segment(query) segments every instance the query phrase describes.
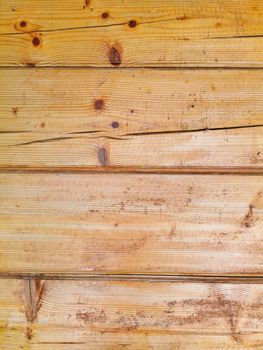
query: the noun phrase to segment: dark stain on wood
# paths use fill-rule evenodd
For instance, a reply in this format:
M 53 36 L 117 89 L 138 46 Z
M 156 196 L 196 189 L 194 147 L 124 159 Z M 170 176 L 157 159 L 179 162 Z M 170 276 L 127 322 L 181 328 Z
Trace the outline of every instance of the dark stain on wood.
M 104 323 L 107 321 L 107 317 L 105 312 L 104 310 L 100 310 L 94 309 L 94 310 L 82 312 L 78 312 L 76 315 L 77 320 L 80 320 L 90 324 L 95 323 Z
M 186 15 L 184 15 L 180 17 L 175 18 L 180 21 L 182 20 L 183 21 L 189 19 Z
M 22 60 L 22 64 L 25 66 L 30 67 L 35 67 L 36 65 L 36 63 L 32 61 L 28 60 L 24 60 L 23 62 Z
M 84 0 L 83 10 L 84 9 L 86 9 L 90 4 L 91 0 Z
M 253 210 L 253 205 L 250 204 L 249 207 L 249 209 L 243 221 L 242 222 L 242 226 L 248 228 L 252 227 L 253 225 L 254 227 L 255 222 Z
M 12 109 L 11 109 L 13 114 L 16 115 L 17 115 L 18 109 L 18 107 L 12 107 Z
M 97 154 L 98 156 L 98 160 L 100 164 L 100 165 L 105 166 L 107 166 L 109 162 L 108 156 L 108 152 L 107 151 L 104 147 L 100 147 L 98 150 Z

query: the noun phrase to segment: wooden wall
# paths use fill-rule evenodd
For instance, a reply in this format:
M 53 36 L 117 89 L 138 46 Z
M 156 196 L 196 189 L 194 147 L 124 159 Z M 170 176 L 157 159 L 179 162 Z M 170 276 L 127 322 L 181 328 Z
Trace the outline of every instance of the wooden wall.
M 85 350 L 89 349 L 166 350 L 261 350 L 263 346 L 263 21 L 263 2 L 259 0 L 161 0 L 37 0 L 0 0 L 0 350 Z

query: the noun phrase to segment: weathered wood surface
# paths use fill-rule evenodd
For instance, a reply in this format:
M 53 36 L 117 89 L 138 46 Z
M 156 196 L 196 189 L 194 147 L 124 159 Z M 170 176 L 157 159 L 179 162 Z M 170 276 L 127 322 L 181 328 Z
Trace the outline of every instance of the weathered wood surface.
M 1 349 L 36 349 L 40 350 L 96 349 L 176 349 L 180 350 L 193 349 L 241 350 L 262 348 L 263 316 L 263 307 L 262 300 L 263 288 L 262 284 L 183 283 L 135 281 L 79 281 L 45 280 L 13 281 L 0 281 L 0 326 L 3 331 L 0 337 Z M 28 287 L 31 291 L 28 304 L 27 299 Z
M 97 1 L 93 0 L 64 1 L 54 0 L 50 6 L 50 1 L 9 1 L 1 2 L 0 27 L 0 66 L 7 66 L 35 65 L 42 66 L 177 66 L 217 66 L 230 67 L 234 66 L 263 67 L 263 24 L 262 20 L 263 10 L 262 0 L 225 1 L 190 0 L 186 2 L 181 0 L 146 1 L 110 0 Z
M 194 175 L 110 174 L 0 174 L 0 232 L 0 264 L 2 273 L 63 273 L 90 274 L 101 273 L 176 274 L 239 275 L 263 275 L 263 233 L 263 176 L 229 175 Z

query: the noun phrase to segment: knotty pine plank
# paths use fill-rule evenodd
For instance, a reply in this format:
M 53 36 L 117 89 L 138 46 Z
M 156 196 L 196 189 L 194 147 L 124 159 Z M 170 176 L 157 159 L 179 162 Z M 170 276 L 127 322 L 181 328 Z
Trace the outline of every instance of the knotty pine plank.
M 229 175 L 211 175 L 95 174 L 20 174 L 8 173 L 0 175 L 0 266 L 2 274 L 15 273 L 61 273 L 81 275 L 100 274 L 212 275 L 263 276 L 263 260 L 262 256 L 263 242 L 262 232 L 263 224 L 263 176 Z
M 1 2 L 0 29 L 0 66 L 7 66 L 115 66 L 165 66 L 169 67 L 182 66 L 262 67 L 263 60 L 262 23 L 263 9 L 262 0 L 226 1 L 190 0 L 186 2 L 181 0 L 163 0 L 162 2 L 155 0 L 140 1 L 116 0 L 64 1 L 54 0 L 51 5 L 49 1 L 9 1 Z
M 7 304 L 0 309 L 0 317 L 8 312 L 3 329 L 9 332 L 10 336 L 4 339 L 2 349 L 8 349 L 61 350 L 76 349 L 80 350 L 89 349 L 175 349 L 181 350 L 194 349 L 215 349 L 219 350 L 228 349 L 234 350 L 261 349 L 263 338 L 263 327 L 262 320 L 263 308 L 262 304 L 263 284 L 208 283 L 178 282 L 120 281 L 104 281 L 30 280 L 34 291 L 31 296 L 32 305 L 39 304 L 34 320 L 16 322 L 16 332 L 20 332 L 21 339 L 12 337 L 14 331 L 9 329 L 14 322 L 14 315 L 21 314 L 21 310 L 25 309 L 24 300 L 17 297 L 20 308 L 11 314 Z M 22 289 L 17 294 L 24 294 L 24 284 L 29 282 L 11 281 L 18 284 Z M 0 294 L 14 292 L 5 286 L 0 290 Z
M 88 69 L 61 70 L 57 69 L 45 70 L 37 69 L 9 70 L 2 70 L 0 89 L 0 130 L 2 134 L 0 142 L 0 167 L 62 168 L 71 167 L 93 169 L 112 169 L 117 168 L 146 171 L 151 170 L 178 171 L 182 168 L 198 171 L 204 169 L 227 171 L 228 168 L 238 171 L 262 171 L 263 137 L 262 139 L 263 111 L 263 73 L 259 70 L 126 70 L 121 71 Z
M 236 69 L 232 70 L 216 69 L 180 69 L 176 70 L 136 69 L 115 70 L 107 69 L 28 69 L 2 69 L 0 77 L 0 132 L 33 132 L 46 133 L 45 137 L 56 133 L 66 136 L 71 133 L 95 132 L 99 135 L 112 136 L 126 136 L 133 133 L 167 132 L 240 127 L 249 127 L 263 124 L 263 70 Z

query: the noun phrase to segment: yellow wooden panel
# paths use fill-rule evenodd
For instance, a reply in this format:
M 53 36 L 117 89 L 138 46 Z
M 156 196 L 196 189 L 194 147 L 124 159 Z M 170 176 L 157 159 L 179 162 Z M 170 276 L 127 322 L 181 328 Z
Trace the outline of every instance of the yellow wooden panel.
M 35 319 L 29 326 L 30 332 L 30 339 L 25 338 L 25 349 L 43 350 L 94 349 L 162 349 L 194 350 L 205 349 L 230 350 L 261 349 L 263 329 L 262 319 L 263 309 L 262 302 L 263 288 L 262 284 L 249 284 L 185 283 L 134 281 L 42 281 L 42 293 L 38 300 L 40 306 Z
M 89 174 L 9 174 L 0 175 L 0 265 L 2 273 L 66 273 L 81 274 L 114 273 L 239 275 L 263 275 L 263 239 L 262 235 L 263 223 L 263 176 L 231 175 L 215 175 Z
M 112 136 L 124 136 L 133 133 L 187 131 L 192 130 L 243 127 L 249 127 L 263 124 L 263 70 L 235 69 L 231 70 L 217 69 L 177 69 L 173 70 L 167 69 L 158 70 L 154 69 L 127 69 L 121 70 L 99 69 L 24 69 L 2 69 L 0 77 L 0 132 L 35 132 L 44 133 L 46 138 L 55 133 L 67 136 L 71 133 L 87 132 L 95 132 L 99 135 Z
M 2 82 L 0 90 L 1 118 L 0 167 L 80 167 L 94 169 L 100 167 L 151 170 L 162 169 L 170 171 L 177 171 L 182 168 L 195 170 L 207 168 L 225 171 L 229 168 L 239 170 L 262 171 L 263 139 L 263 73 L 259 70 L 119 70 L 87 70 L 2 70 Z
M 0 65 L 5 66 L 29 65 L 76 66 L 245 66 L 262 67 L 263 60 L 262 23 L 263 5 L 261 0 L 227 1 L 190 0 L 186 2 L 181 0 L 148 0 L 144 1 L 112 0 L 102 1 L 90 0 L 64 1 L 54 0 L 51 6 L 50 1 L 9 1 L 1 1 L 0 34 Z
M 17 168 L 71 168 L 98 169 L 102 170 L 109 169 L 136 171 L 161 171 L 176 172 L 181 170 L 190 171 L 215 171 L 219 172 L 232 171 L 262 172 L 263 142 L 263 127 L 250 128 L 195 131 L 184 133 L 170 133 L 131 135 L 120 137 L 106 137 L 90 133 L 75 133 L 65 136 L 57 133 L 48 135 L 39 132 L 25 133 L 3 133 L 0 140 L 0 167 Z

